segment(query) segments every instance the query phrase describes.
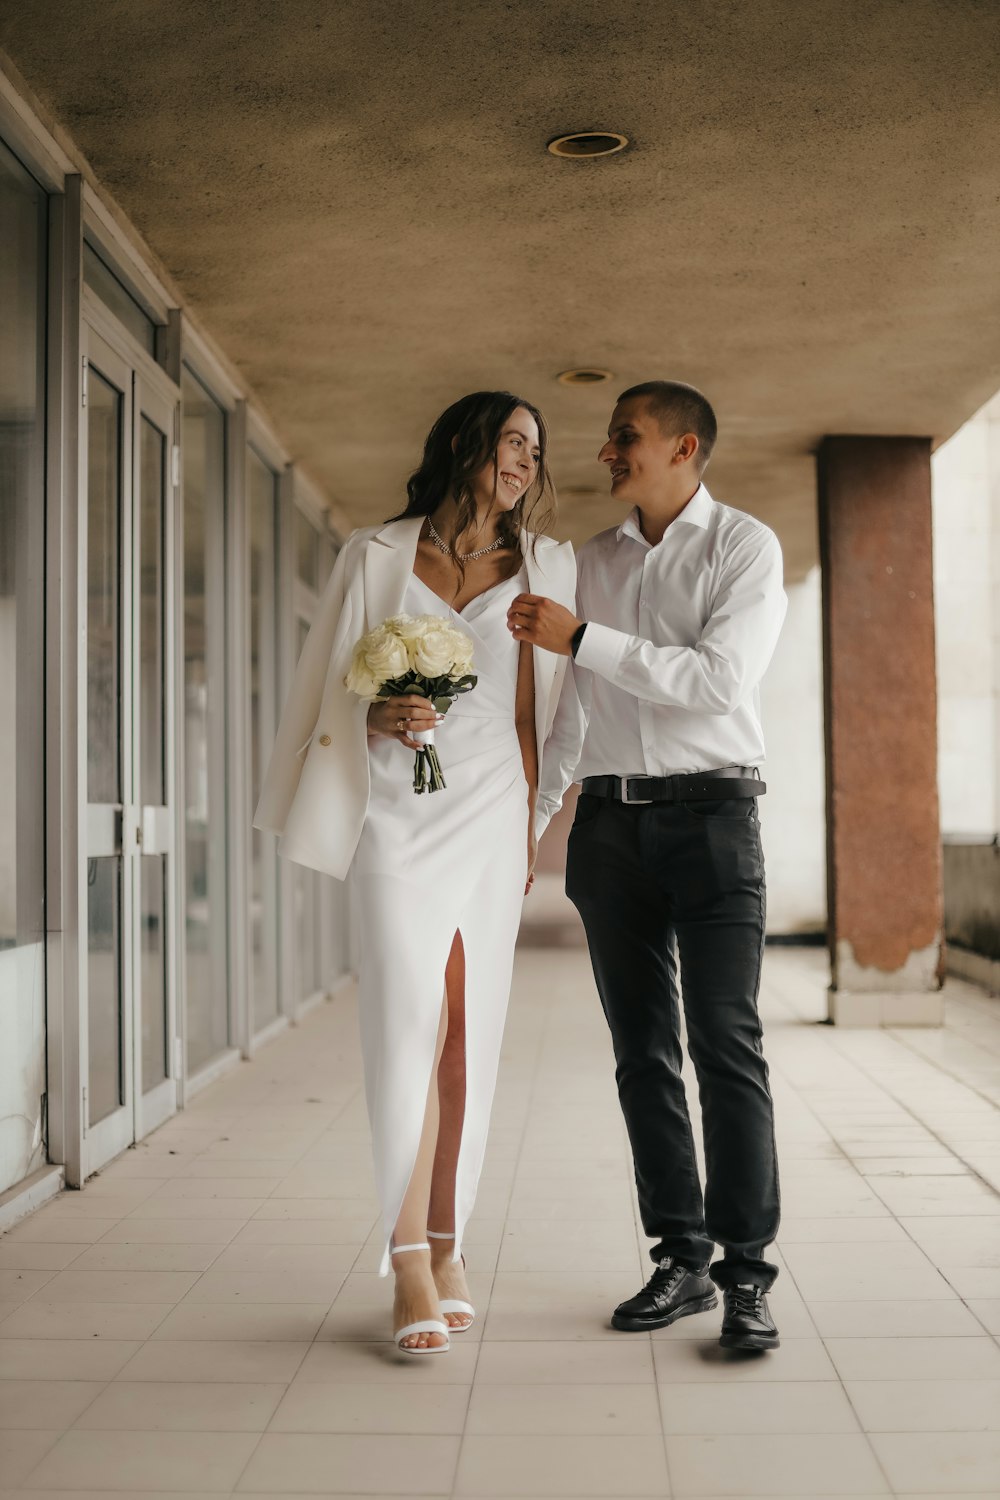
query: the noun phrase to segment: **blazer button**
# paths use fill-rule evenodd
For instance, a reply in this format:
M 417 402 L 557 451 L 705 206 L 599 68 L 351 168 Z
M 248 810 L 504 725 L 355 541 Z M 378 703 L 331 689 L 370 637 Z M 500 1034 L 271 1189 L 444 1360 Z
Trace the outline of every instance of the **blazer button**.
M 331 743 L 331 739 L 329 735 L 325 734 L 320 736 L 319 741 L 320 745 L 326 746 Z

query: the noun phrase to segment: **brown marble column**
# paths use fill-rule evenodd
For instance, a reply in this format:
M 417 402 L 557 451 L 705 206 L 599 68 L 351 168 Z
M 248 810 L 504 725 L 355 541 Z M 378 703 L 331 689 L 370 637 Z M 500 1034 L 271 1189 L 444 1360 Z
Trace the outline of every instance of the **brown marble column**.
M 830 1019 L 845 1025 L 939 1024 L 941 1019 L 942 930 L 941 863 L 937 783 L 935 648 L 932 579 L 930 444 L 929 439 L 835 436 L 824 438 L 818 453 L 819 526 L 823 592 L 829 939 L 832 965 Z

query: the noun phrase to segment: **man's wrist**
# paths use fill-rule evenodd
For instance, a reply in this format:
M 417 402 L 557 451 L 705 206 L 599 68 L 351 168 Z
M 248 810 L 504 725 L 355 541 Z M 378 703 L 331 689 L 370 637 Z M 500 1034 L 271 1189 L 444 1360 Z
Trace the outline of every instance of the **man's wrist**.
M 582 643 L 587 627 L 587 622 L 581 622 L 573 633 L 570 643 L 571 656 L 575 659 L 580 645 Z

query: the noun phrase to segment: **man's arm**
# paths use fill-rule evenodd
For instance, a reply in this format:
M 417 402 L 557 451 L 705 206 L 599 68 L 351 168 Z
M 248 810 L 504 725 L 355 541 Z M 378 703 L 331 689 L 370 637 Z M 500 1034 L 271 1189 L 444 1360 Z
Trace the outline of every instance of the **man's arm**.
M 535 830 L 539 839 L 553 816 L 559 809 L 579 763 L 590 711 L 590 673 L 578 672 L 571 662 L 567 667 L 552 727 L 544 747 L 536 807 Z
M 599 674 L 619 688 L 649 702 L 717 715 L 730 714 L 758 684 L 774 652 L 788 602 L 783 591 L 781 550 L 772 533 L 754 534 L 738 545 L 728 563 L 712 614 L 695 646 L 658 646 L 642 638 L 588 620 L 576 652 L 576 666 Z M 515 638 L 569 655 L 571 638 L 581 622 L 571 612 L 545 598 L 527 595 L 514 600 L 509 619 Z
M 577 653 L 577 663 L 645 701 L 717 715 L 730 714 L 759 683 L 772 657 L 788 605 L 783 589 L 781 550 L 776 538 L 771 533 L 749 537 L 730 558 L 710 617 L 698 642 L 693 647 L 655 646 L 645 639 L 589 622 Z

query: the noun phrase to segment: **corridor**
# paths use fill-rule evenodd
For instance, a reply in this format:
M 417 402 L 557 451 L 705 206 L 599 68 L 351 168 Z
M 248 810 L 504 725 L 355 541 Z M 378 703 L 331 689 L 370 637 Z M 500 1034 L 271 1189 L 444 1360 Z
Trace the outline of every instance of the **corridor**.
M 525 948 L 519 952 L 492 1137 L 467 1251 L 480 1320 L 442 1359 L 404 1360 L 389 1344 L 390 1285 L 375 1276 L 379 1250 L 351 992 L 317 1008 L 87 1183 L 19 1223 L 0 1244 L 0 1496 L 176 1495 L 612 1497 L 994 1495 L 1000 1487 L 1000 1017 L 983 992 L 950 980 L 942 1030 L 849 1031 L 820 1024 L 826 1013 L 826 954 L 811 949 L 768 949 L 762 1000 L 778 1115 L 785 1209 L 773 1306 L 783 1342 L 779 1353 L 751 1358 L 721 1354 L 714 1312 L 650 1336 L 612 1333 L 607 1314 L 646 1277 L 607 1037 L 582 949 Z

